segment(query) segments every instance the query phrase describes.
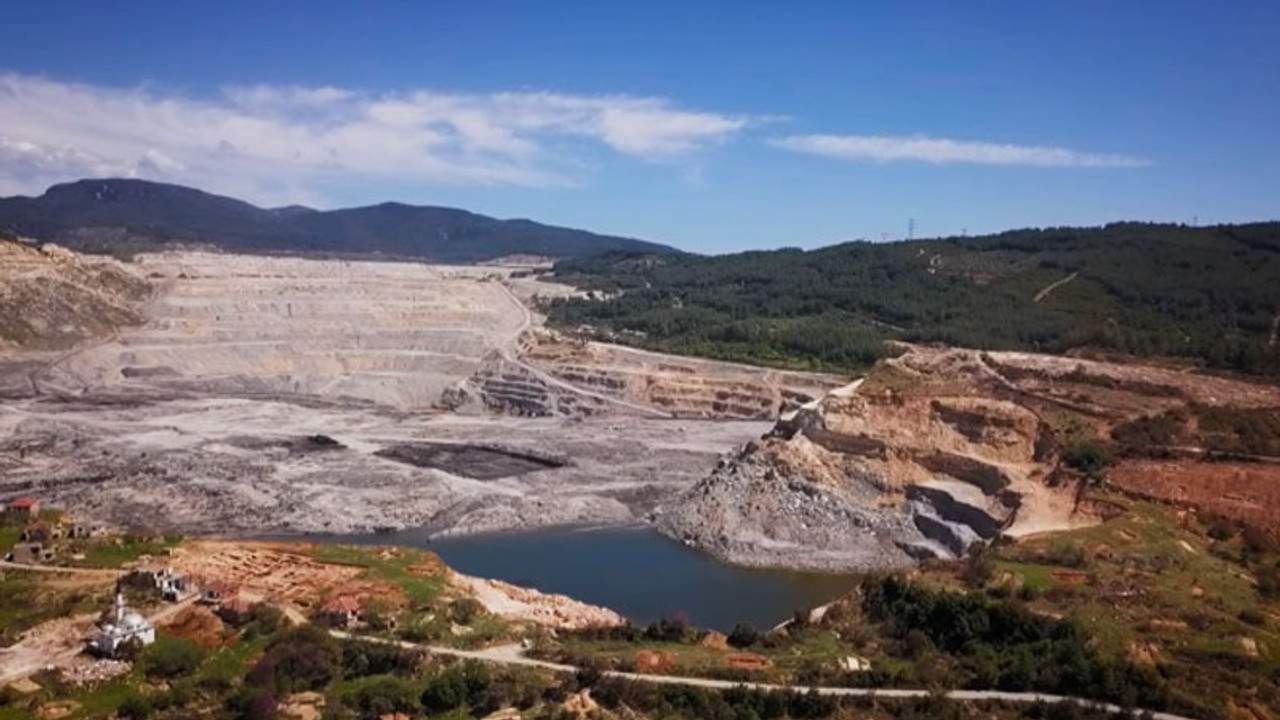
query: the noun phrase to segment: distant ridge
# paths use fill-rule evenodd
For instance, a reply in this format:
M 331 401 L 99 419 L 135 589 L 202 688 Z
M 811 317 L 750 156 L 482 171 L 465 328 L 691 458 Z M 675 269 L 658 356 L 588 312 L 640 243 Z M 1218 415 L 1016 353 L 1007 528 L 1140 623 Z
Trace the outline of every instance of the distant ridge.
M 188 187 L 134 179 L 86 179 L 50 187 L 42 196 L 0 198 L 0 229 L 86 251 L 126 253 L 169 242 L 202 242 L 233 250 L 302 252 L 369 253 L 427 258 L 437 262 L 474 263 L 517 254 L 569 259 L 611 252 L 677 253 L 671 246 L 542 224 L 524 219 L 502 220 L 453 208 L 388 203 L 326 212 L 297 205 L 266 209 L 232 198 L 212 194 Z

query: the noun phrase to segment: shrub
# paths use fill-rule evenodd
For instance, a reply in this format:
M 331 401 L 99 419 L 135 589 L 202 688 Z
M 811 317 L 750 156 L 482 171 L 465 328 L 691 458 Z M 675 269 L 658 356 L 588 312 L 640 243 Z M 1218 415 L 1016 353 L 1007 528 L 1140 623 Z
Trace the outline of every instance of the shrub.
M 748 623 L 738 623 L 732 630 L 727 639 L 728 644 L 736 648 L 746 648 L 756 645 L 760 640 L 760 633 L 755 627 Z
M 354 696 L 345 699 L 368 717 L 378 717 L 395 713 L 412 714 L 420 708 L 416 689 L 408 680 L 394 676 L 386 675 L 374 678 L 359 687 Z
M 390 645 L 360 640 L 348 640 L 341 643 L 341 664 L 344 677 L 349 679 L 375 675 L 398 673 L 403 674 L 412 673 L 419 664 L 419 656 L 417 652 Z
M 143 649 L 139 656 L 138 664 L 146 676 L 153 679 L 171 679 L 191 674 L 203 661 L 205 654 L 204 650 L 192 640 L 166 635 L 160 635 L 155 642 Z
M 341 653 L 334 639 L 321 628 L 310 626 L 304 626 L 290 631 L 278 637 L 269 645 L 265 654 L 251 670 L 247 679 L 260 687 L 272 686 L 279 693 L 287 693 L 305 690 L 319 690 L 337 676 L 340 667 Z
M 118 716 L 130 720 L 143 720 L 151 715 L 153 711 L 153 706 L 149 699 L 135 691 L 130 691 L 118 707 L 117 712 Z
M 687 615 L 682 612 L 678 612 L 672 615 L 666 616 L 651 624 L 646 628 L 645 635 L 649 639 L 655 641 L 681 643 L 689 641 L 693 631 Z
M 470 625 L 477 617 L 485 612 L 484 606 L 478 601 L 472 598 L 463 598 L 453 601 L 448 607 L 448 615 L 450 620 L 460 625 Z
M 1101 477 L 1102 472 L 1113 462 L 1113 455 L 1110 447 L 1096 436 L 1082 436 L 1071 439 L 1063 450 L 1062 460 L 1065 465 L 1079 472 L 1087 478 L 1095 480 Z
M 1266 625 L 1266 616 L 1258 610 L 1251 608 L 1241 610 L 1237 617 L 1243 622 L 1251 625 L 1261 627 Z
M 448 667 L 430 680 L 421 697 L 421 704 L 430 713 L 443 713 L 460 707 L 473 705 L 478 702 L 491 685 L 492 681 L 489 669 L 478 661 L 468 660 Z

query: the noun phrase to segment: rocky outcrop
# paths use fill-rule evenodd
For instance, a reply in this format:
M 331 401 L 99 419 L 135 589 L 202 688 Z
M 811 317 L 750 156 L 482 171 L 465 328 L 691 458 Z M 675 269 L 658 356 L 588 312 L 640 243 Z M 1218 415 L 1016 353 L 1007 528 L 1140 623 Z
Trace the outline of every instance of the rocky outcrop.
M 878 369 L 869 378 L 838 389 L 783 416 L 769 435 L 722 459 L 716 470 L 659 515 L 658 526 L 666 534 L 736 564 L 850 571 L 902 568 L 923 557 L 957 557 L 973 543 L 990 541 L 1003 533 L 1068 527 L 1079 523 L 1070 490 L 1049 488 L 1045 480 L 1057 463 L 1044 441 L 1044 424 L 1035 409 L 1008 396 L 997 382 L 985 379 L 977 352 L 949 351 L 958 355 L 923 372 L 913 369 L 909 356 Z
M 688 419 L 770 420 L 847 382 L 847 378 L 816 373 L 795 372 L 650 352 L 604 343 L 575 340 L 553 332 L 542 331 L 528 335 L 520 349 L 521 360 L 545 373 L 555 381 L 616 401 L 612 407 L 603 405 L 614 413 L 626 407 L 646 408 L 670 417 Z
M 611 609 L 585 603 L 561 594 L 549 594 L 497 580 L 469 576 L 449 569 L 448 574 L 449 584 L 480 602 L 487 611 L 509 620 L 534 623 L 548 627 L 562 629 L 578 629 L 592 627 L 608 627 L 626 624 L 626 619 Z

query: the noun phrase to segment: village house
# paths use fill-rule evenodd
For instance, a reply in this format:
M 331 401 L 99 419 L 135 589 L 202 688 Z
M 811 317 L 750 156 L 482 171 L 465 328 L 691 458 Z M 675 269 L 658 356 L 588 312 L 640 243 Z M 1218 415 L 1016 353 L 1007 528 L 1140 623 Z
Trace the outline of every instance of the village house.
M 192 592 L 190 584 L 185 578 L 168 567 L 150 571 L 156 588 L 160 593 L 163 599 L 170 602 L 178 602 Z
M 322 615 L 331 622 L 340 627 L 348 627 L 359 621 L 360 604 L 357 599 L 349 595 L 341 595 L 328 601 L 322 608 Z
M 17 521 L 27 521 L 38 518 L 40 510 L 40 503 L 37 499 L 29 497 L 21 497 L 10 502 L 7 508 L 6 513 L 9 519 Z
M 64 538 L 67 530 L 63 524 L 56 522 L 39 521 L 27 525 L 22 532 L 21 541 L 29 543 L 46 543 Z
M 85 520 L 79 520 L 72 523 L 68 532 L 68 537 L 75 539 L 87 539 L 101 536 L 107 533 L 107 528 L 104 524 Z
M 237 596 L 239 592 L 237 588 L 219 581 L 200 580 L 195 583 L 198 585 L 200 594 L 198 602 L 208 605 L 217 606 L 227 599 Z
M 14 545 L 5 559 L 9 562 L 21 564 L 36 564 L 52 562 L 55 556 L 53 548 L 46 548 L 41 542 L 21 542 Z

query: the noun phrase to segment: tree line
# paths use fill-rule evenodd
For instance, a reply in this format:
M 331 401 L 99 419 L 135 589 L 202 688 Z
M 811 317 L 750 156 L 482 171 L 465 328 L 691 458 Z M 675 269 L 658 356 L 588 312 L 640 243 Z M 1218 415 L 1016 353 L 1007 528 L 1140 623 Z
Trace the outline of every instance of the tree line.
M 562 262 L 554 266 L 554 277 L 593 293 L 591 297 L 562 299 L 547 303 L 552 321 L 566 327 L 591 326 L 596 335 L 652 349 L 770 365 L 842 371 L 859 370 L 894 351 L 885 341 L 935 342 L 985 349 L 1062 353 L 1074 349 L 1181 360 L 1211 368 L 1280 378 L 1280 281 L 1280 223 L 1194 227 L 1123 222 L 1098 228 L 1063 228 L 1012 231 L 991 236 L 884 243 L 853 242 L 811 251 L 788 249 L 708 257 L 611 254 Z

